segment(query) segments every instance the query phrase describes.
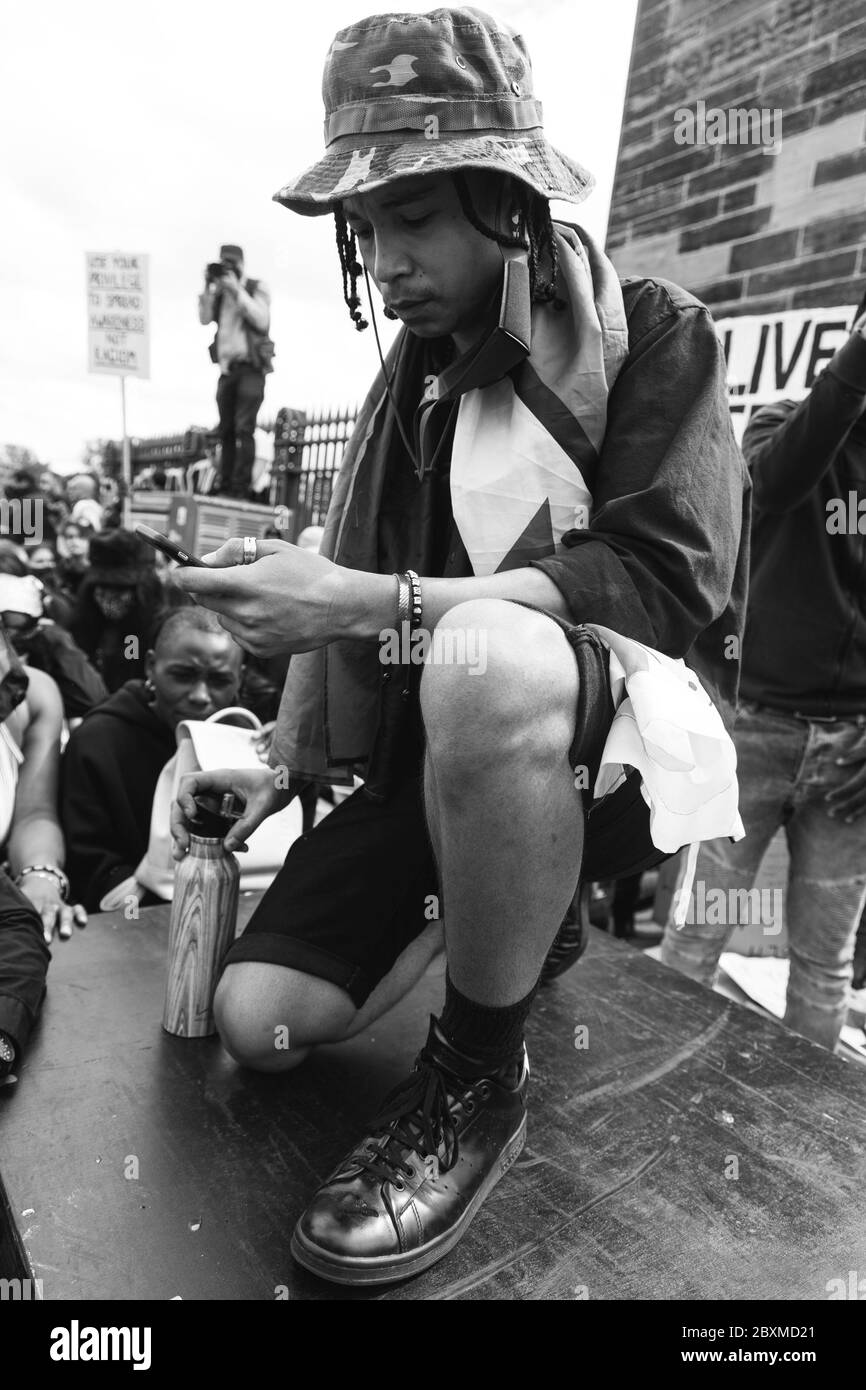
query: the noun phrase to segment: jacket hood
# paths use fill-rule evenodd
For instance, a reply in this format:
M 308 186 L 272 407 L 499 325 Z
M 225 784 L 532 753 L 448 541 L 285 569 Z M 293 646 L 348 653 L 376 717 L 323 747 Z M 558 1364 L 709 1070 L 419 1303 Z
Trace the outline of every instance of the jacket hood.
M 157 717 L 147 699 L 144 682 L 140 680 L 129 680 L 107 699 L 87 713 L 85 721 L 95 716 L 117 719 L 121 722 L 146 730 L 169 741 L 174 743 L 174 734 L 172 729 Z

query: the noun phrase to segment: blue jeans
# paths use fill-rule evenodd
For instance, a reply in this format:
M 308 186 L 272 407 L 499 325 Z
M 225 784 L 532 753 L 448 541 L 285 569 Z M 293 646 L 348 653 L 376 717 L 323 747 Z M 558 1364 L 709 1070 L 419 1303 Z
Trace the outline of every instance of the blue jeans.
M 663 939 L 661 961 L 706 985 L 714 982 L 719 957 L 735 927 L 742 923 L 738 911 L 756 909 L 756 893 L 747 907 L 745 890 L 752 888 L 763 854 L 779 827 L 784 827 L 790 858 L 789 876 L 784 895 L 790 962 L 785 1025 L 832 1050 L 845 1020 L 857 925 L 866 900 L 866 816 L 847 825 L 841 817 L 830 817 L 826 794 L 847 782 L 857 768 L 836 765 L 842 755 L 866 757 L 866 715 L 824 722 L 743 702 L 733 735 L 737 751 L 740 809 L 747 836 L 735 844 L 724 838 L 704 843 L 699 854 L 688 923 L 678 930 L 669 919 Z M 696 910 L 695 904 L 714 904 L 716 910 Z

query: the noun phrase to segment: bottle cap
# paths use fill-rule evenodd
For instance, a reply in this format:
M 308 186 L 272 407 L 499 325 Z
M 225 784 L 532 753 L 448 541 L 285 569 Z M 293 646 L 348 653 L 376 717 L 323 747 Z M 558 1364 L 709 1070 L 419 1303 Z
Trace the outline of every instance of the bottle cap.
M 201 838 L 213 838 L 224 839 L 233 825 L 240 817 L 242 812 L 233 793 L 221 794 L 202 793 L 194 799 L 197 810 L 195 817 L 190 819 L 189 826 L 191 834 Z

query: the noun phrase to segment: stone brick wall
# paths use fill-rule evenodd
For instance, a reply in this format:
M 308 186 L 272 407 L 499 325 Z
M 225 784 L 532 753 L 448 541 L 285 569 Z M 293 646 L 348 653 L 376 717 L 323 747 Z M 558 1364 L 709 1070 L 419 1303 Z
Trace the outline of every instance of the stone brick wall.
M 866 3 L 862 0 L 640 0 L 606 247 L 620 273 L 659 275 L 677 281 L 708 304 L 716 317 L 858 302 L 866 286 Z M 781 140 L 763 143 L 676 143 L 676 111 L 697 108 L 700 100 L 711 110 L 767 108 L 781 112 Z

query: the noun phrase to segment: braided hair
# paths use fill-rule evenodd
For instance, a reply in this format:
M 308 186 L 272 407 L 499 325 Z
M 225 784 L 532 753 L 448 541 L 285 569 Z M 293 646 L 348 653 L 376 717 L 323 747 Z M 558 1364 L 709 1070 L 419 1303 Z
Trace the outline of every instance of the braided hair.
M 548 200 L 518 179 L 511 180 L 517 218 L 514 234 L 497 231 L 482 220 L 473 205 L 467 180 L 462 170 L 456 170 L 452 175 L 463 213 L 472 226 L 484 236 L 502 246 L 528 248 L 531 297 L 533 302 L 550 302 L 557 311 L 566 306 L 557 292 L 558 258 L 555 236 Z M 358 280 L 364 271 L 359 259 L 356 235 L 348 225 L 340 203 L 334 206 L 336 239 L 342 274 L 343 296 L 353 322 L 358 332 L 366 329 L 368 324 L 361 314 Z M 547 276 L 541 266 L 549 264 L 550 272 Z M 386 317 L 397 317 L 386 309 Z
M 517 219 L 515 234 L 502 233 L 484 223 L 477 213 L 472 202 L 468 183 L 462 169 L 452 175 L 464 215 L 474 228 L 486 237 L 503 246 L 512 247 L 528 247 L 531 294 L 533 302 L 550 302 L 558 309 L 565 308 L 564 302 L 557 294 L 558 255 L 548 200 L 526 184 L 515 179 L 511 181 Z M 550 276 L 546 278 L 541 267 L 545 258 L 550 262 Z
M 336 239 L 342 274 L 343 296 L 356 329 L 361 332 L 368 327 L 367 321 L 362 317 L 360 307 L 361 301 L 358 292 L 358 280 L 362 273 L 362 266 L 358 258 L 358 251 L 356 235 L 349 227 L 343 212 L 342 205 L 338 203 L 334 209 L 334 215 L 336 227 Z

